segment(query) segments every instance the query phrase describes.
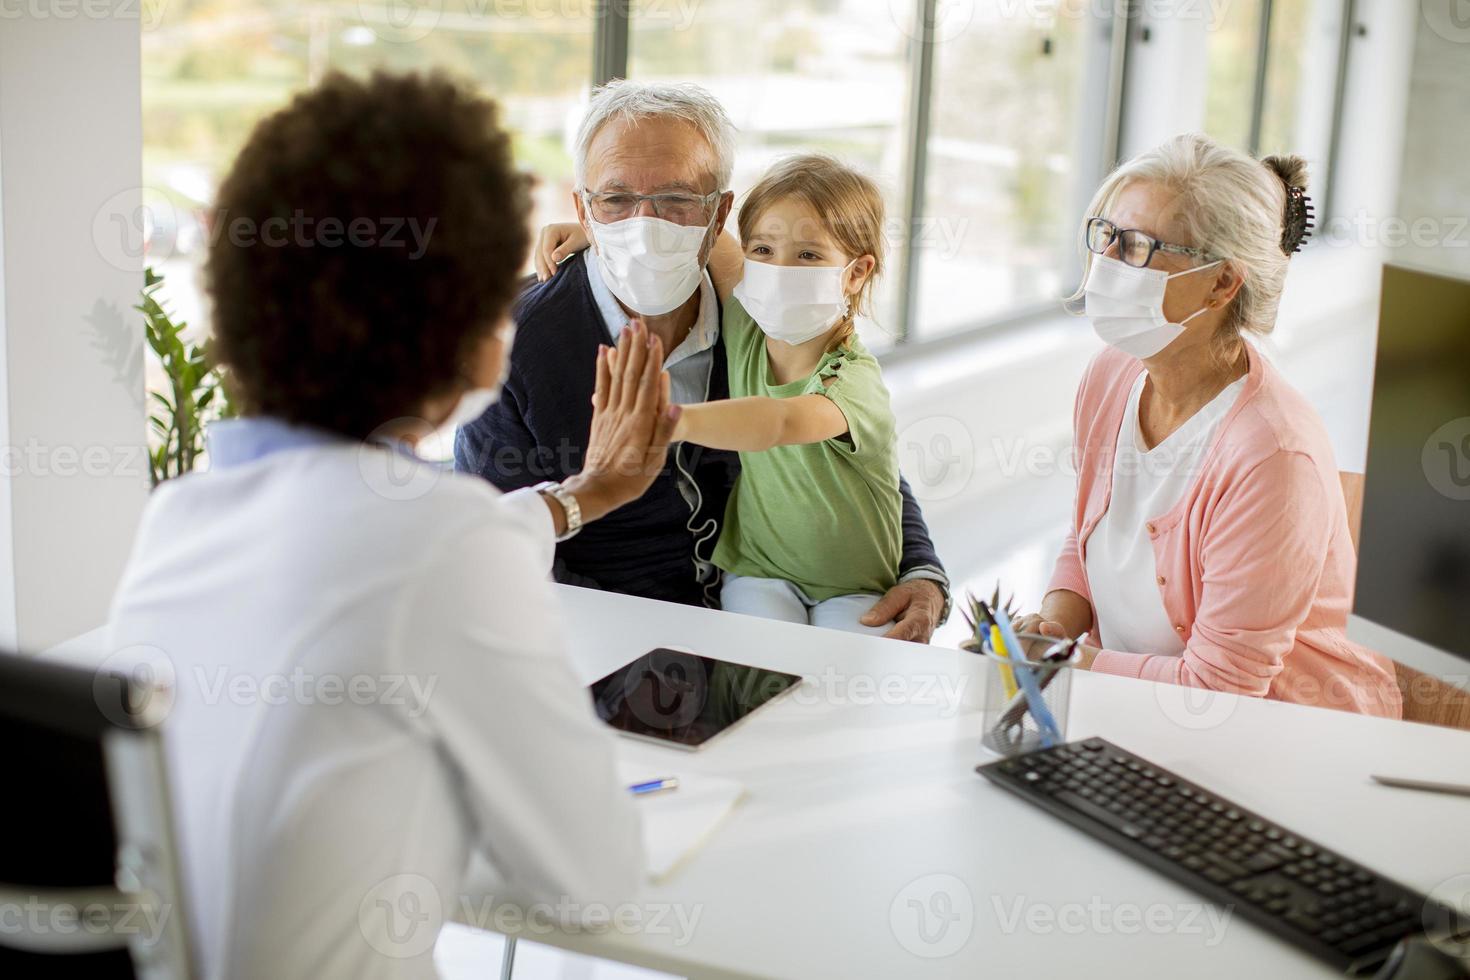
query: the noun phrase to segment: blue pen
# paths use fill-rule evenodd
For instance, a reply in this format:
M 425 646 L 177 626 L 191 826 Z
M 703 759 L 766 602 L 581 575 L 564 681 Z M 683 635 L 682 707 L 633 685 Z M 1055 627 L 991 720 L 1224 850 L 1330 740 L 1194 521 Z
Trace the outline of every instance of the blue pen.
M 637 783 L 631 785 L 627 788 L 633 795 L 644 795 L 675 790 L 679 785 L 679 779 L 675 777 L 665 777 Z
M 1051 748 L 1060 741 L 1060 730 L 1043 698 L 1032 669 L 1025 667 L 1016 667 L 1013 672 L 1026 698 L 1029 711 L 1038 724 L 1043 748 Z M 1021 645 L 1008 616 L 998 609 L 994 618 L 1008 649 L 1019 653 L 1025 649 Z

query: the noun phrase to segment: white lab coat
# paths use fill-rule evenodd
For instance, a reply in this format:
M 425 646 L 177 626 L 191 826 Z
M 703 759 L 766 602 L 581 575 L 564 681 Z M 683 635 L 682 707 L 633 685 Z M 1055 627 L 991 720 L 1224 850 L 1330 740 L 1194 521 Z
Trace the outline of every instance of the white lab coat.
M 614 772 L 613 734 L 596 720 L 587 692 L 569 667 L 548 572 L 553 549 L 551 517 L 530 490 L 502 497 L 485 481 L 394 456 L 389 480 L 381 472 L 386 449 L 331 442 L 277 451 L 162 486 L 150 501 L 111 616 L 110 647 L 119 659 L 166 659 L 178 693 L 164 730 L 197 956 L 209 977 L 415 978 L 433 976 L 432 941 L 444 919 L 483 907 L 483 894 L 461 895 L 469 858 L 485 858 L 507 883 L 502 894 L 556 905 L 574 918 L 593 905 L 613 906 L 634 896 L 644 862 L 637 812 Z

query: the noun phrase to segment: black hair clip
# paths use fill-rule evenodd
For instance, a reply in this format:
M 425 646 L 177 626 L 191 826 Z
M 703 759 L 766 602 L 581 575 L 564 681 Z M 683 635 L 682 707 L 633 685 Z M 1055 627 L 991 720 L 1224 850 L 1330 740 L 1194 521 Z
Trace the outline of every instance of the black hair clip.
M 1313 231 L 1314 208 L 1310 198 L 1303 188 L 1286 185 L 1286 199 L 1281 246 L 1284 253 L 1289 256 L 1299 251 Z

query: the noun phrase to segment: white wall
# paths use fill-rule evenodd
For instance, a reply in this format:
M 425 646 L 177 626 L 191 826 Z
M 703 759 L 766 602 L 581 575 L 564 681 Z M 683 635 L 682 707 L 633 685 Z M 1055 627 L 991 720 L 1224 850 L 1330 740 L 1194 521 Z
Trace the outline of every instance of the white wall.
M 136 222 L 141 180 L 140 55 L 138 4 L 11 4 L 0 23 L 0 396 L 0 628 L 0 644 L 36 651 L 102 622 L 147 495 L 142 373 L 142 327 L 133 308 L 142 279 Z

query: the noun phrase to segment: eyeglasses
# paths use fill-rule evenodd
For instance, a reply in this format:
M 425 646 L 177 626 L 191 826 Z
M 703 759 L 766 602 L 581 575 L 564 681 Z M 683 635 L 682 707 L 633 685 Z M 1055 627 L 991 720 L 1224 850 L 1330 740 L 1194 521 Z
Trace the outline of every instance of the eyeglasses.
M 706 223 L 711 207 L 720 197 L 719 191 L 704 195 L 673 193 L 642 195 L 623 191 L 595 192 L 583 190 L 582 195 L 595 220 L 601 223 L 609 223 L 623 220 L 637 215 L 645 201 L 651 203 L 656 217 L 675 223 L 687 225 Z
M 1104 254 L 1115 241 L 1119 244 L 1118 256 L 1126 264 L 1139 268 L 1148 266 L 1154 254 L 1159 251 L 1214 261 L 1217 257 L 1202 249 L 1165 243 L 1137 229 L 1120 229 L 1106 218 L 1092 217 L 1086 223 L 1086 246 L 1094 254 Z

